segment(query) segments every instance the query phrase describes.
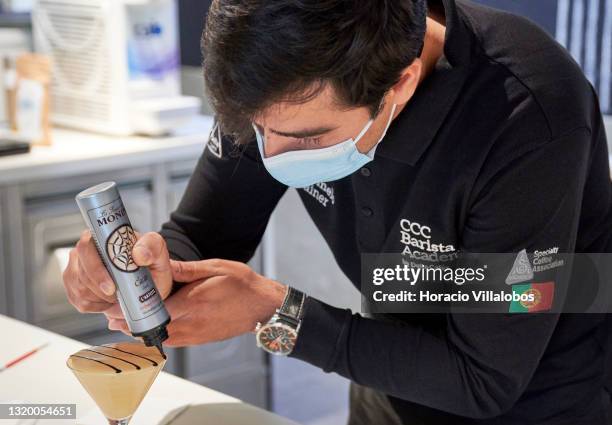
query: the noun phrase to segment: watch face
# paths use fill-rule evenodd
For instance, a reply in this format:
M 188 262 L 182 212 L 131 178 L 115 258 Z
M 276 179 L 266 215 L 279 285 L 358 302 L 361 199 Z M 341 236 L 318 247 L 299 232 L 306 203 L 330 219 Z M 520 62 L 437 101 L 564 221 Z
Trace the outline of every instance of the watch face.
M 265 350 L 270 353 L 280 355 L 287 355 L 291 353 L 295 344 L 297 336 L 296 330 L 286 324 L 277 322 L 277 323 L 266 324 L 260 329 L 257 335 L 258 344 Z

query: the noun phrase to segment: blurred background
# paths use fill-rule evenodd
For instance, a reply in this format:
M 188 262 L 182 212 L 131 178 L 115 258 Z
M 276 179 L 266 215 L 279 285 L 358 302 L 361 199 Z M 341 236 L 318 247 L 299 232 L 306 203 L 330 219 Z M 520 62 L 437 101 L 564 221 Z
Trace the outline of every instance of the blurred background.
M 79 0 L 0 0 L 0 128 L 6 129 L 0 136 L 0 173 L 0 312 L 90 344 L 99 344 L 123 338 L 106 330 L 105 321 L 97 315 L 80 315 L 66 302 L 61 280 L 68 253 L 84 228 L 73 195 L 88 185 L 111 179 L 118 182 L 133 224 L 140 232 L 157 230 L 177 204 L 211 128 L 210 108 L 205 97 L 201 70 L 200 37 L 210 0 L 97 1 Z M 256 347 L 252 336 L 248 335 L 218 344 L 171 350 L 168 371 L 309 425 L 339 424 L 346 419 L 348 381 L 336 375 L 324 373 L 304 363 L 285 358 L 270 358 Z M 360 296 L 338 269 L 328 248 L 305 212 L 295 191 L 289 191 L 275 212 L 263 242 L 250 265 L 264 274 L 307 291 L 311 295 L 339 307 L 359 308 Z M 612 114 L 612 0 L 480 0 L 485 4 L 523 15 L 538 23 L 570 51 L 600 95 L 602 111 Z M 608 135 L 612 133 L 611 118 L 607 116 Z M 31 51 L 43 56 L 28 56 Z

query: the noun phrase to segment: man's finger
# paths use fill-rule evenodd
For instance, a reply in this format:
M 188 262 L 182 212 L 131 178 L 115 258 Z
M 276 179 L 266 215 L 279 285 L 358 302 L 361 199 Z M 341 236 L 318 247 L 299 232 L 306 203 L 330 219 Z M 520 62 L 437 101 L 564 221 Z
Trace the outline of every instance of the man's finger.
M 154 270 L 163 271 L 159 269 L 168 269 L 168 253 L 165 242 L 161 235 L 155 232 L 147 232 L 138 239 L 133 248 L 132 251 L 133 258 L 137 265 L 149 267 L 150 270 Z
M 108 272 L 104 266 L 100 258 L 94 242 L 89 231 L 85 230 L 81 235 L 81 237 L 77 244 L 76 249 L 79 264 L 86 273 L 92 284 L 91 288 L 96 294 L 100 293 L 102 298 L 106 299 L 110 296 L 114 297 L 115 287 L 113 282 Z
M 125 333 L 130 334 L 129 329 L 125 320 L 117 319 L 109 319 L 108 324 L 108 329 L 112 330 L 121 331 Z
M 105 301 L 112 304 L 116 302 L 115 287 L 114 283 L 111 281 L 106 282 L 105 280 L 101 286 L 101 282 L 97 282 L 92 279 L 92 274 L 87 271 L 80 260 L 78 260 L 78 273 L 79 281 L 91 291 L 94 294 L 100 299 L 97 301 Z M 112 295 L 107 295 L 110 293 Z
M 116 304 L 106 310 L 102 311 L 108 319 L 124 319 L 124 316 L 120 306 L 117 302 Z
M 227 273 L 227 268 L 229 261 L 218 259 L 208 259 L 210 260 L 192 261 L 187 262 L 171 260 L 170 262 L 172 270 L 172 275 L 175 282 L 190 282 L 207 279 L 215 276 L 219 276 Z
M 132 253 L 135 263 L 140 266 L 148 267 L 159 292 L 164 300 L 169 294 L 172 287 L 172 273 L 169 261 L 169 255 L 165 241 L 159 233 L 149 232 L 141 236 L 133 247 Z
M 109 304 L 105 302 L 96 302 L 85 299 L 81 296 L 79 292 L 75 291 L 75 288 L 70 287 L 67 293 L 67 296 L 72 305 L 81 313 L 97 313 L 103 311 L 109 307 Z
M 93 302 L 98 304 L 105 305 L 109 308 L 114 304 L 110 303 L 100 297 L 91 290 L 89 286 L 85 285 L 81 279 L 83 277 L 79 276 L 77 279 L 79 283 L 78 285 L 73 285 L 71 289 L 73 293 L 77 298 L 77 300 L 81 300 Z

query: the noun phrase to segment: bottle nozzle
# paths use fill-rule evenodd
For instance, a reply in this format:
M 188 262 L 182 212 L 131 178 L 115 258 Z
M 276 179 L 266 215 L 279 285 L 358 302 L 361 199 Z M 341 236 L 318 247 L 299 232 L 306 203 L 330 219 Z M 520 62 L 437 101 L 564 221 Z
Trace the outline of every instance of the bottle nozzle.
M 160 342 L 156 344 L 155 345 L 155 346 L 158 350 L 164 359 L 166 359 L 167 358 L 164 352 L 162 343 Z
M 168 338 L 168 333 L 166 327 L 167 323 L 169 323 L 169 319 L 168 321 L 161 325 L 155 328 L 143 333 L 139 334 L 132 334 L 138 337 L 142 337 L 143 341 L 146 346 L 152 347 L 152 346 L 156 347 L 164 359 L 166 359 L 166 356 L 164 352 L 162 343 Z

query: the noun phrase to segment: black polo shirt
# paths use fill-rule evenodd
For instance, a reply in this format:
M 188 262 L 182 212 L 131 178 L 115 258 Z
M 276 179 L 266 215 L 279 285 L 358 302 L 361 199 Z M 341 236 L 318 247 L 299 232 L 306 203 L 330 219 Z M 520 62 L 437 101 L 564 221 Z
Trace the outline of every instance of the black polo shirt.
M 606 140 L 596 94 L 568 53 L 539 28 L 523 18 L 462 1 L 444 0 L 442 4 L 429 2 L 445 12 L 447 32 L 443 57 L 390 127 L 372 162 L 349 177 L 297 190 L 305 206 L 345 274 L 360 288 L 360 254 L 376 252 L 400 252 L 414 247 L 406 233 L 421 231 L 420 251 L 519 252 L 558 247 L 560 252 L 609 252 L 612 223 L 612 197 Z M 604 377 L 605 335 L 610 331 L 607 316 L 546 314 L 542 315 L 405 315 L 392 322 L 368 319 L 308 297 L 303 322 L 293 356 L 387 394 L 405 424 L 605 424 Z M 183 200 L 162 231 L 173 257 L 185 260 L 218 257 L 246 261 L 251 257 L 262 236 L 271 213 L 286 189 L 266 172 L 254 142 L 242 151 L 215 131 L 194 172 Z

